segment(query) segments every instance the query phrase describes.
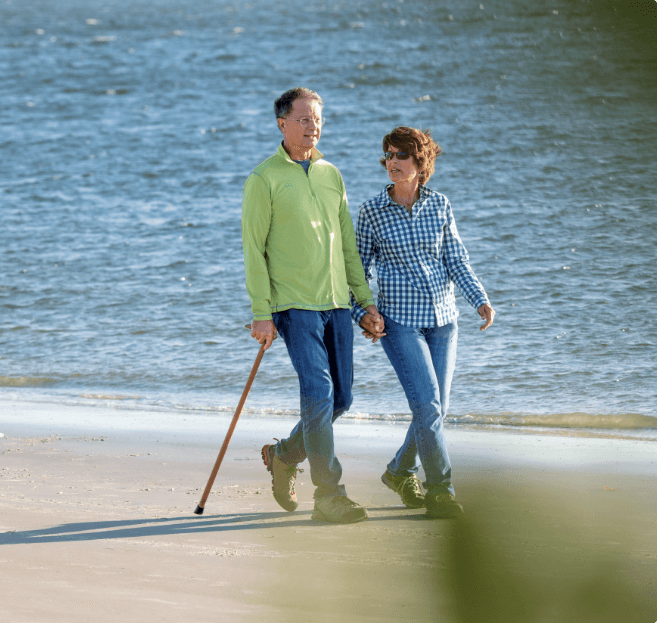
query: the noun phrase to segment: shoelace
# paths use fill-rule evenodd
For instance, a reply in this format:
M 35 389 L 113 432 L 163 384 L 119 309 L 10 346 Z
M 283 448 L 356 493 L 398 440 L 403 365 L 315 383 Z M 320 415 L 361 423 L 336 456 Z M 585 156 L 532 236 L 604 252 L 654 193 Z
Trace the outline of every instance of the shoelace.
M 299 473 L 303 473 L 304 470 L 299 468 L 295 465 L 288 465 L 290 466 L 286 466 L 285 470 L 288 477 L 296 479 L 296 474 Z M 277 443 L 279 440 L 278 438 L 274 438 L 274 439 Z
M 345 506 L 354 507 L 358 506 L 358 505 L 347 497 L 345 496 L 336 496 L 335 503 L 338 503 Z
M 290 479 L 290 493 L 293 494 L 295 493 L 295 482 L 297 473 L 303 473 L 304 470 L 299 468 L 294 465 L 290 465 L 285 468 L 285 472 Z
M 412 476 L 403 480 L 400 486 L 400 492 L 409 487 L 414 494 L 422 495 L 422 490 L 419 481 L 416 477 Z
M 297 473 L 303 473 L 304 470 L 297 467 L 299 466 L 296 465 L 286 465 L 285 468 L 285 472 L 288 477 L 295 478 Z

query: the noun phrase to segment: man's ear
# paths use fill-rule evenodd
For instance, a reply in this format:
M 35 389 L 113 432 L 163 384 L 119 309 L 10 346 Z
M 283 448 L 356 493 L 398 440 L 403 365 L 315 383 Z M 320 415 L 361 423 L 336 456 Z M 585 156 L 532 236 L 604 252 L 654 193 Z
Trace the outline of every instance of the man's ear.
M 284 125 L 285 123 L 285 119 L 283 118 L 278 118 L 277 121 L 278 127 L 282 134 L 283 132 Z

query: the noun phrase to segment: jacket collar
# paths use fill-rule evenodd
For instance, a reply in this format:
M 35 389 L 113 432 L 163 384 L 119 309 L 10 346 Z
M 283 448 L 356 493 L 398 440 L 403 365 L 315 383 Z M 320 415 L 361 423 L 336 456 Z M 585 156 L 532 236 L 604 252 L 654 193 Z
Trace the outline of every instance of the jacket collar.
M 290 157 L 286 151 L 283 146 L 282 140 L 276 153 L 276 155 L 293 164 L 296 164 Z M 323 158 L 323 154 L 316 149 L 317 148 L 312 148 L 311 157 L 311 163 L 313 163 L 322 158 Z

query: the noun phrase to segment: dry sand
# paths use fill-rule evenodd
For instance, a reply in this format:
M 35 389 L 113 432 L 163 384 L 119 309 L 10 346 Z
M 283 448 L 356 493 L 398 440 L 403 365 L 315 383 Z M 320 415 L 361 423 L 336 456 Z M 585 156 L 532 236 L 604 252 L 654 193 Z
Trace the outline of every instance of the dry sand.
M 608 621 L 653 623 L 657 618 L 657 444 L 652 441 L 447 429 L 458 495 L 466 510 L 465 521 L 427 521 L 422 510 L 408 510 L 378 479 L 406 431 L 401 424 L 340 422 L 336 427 L 336 443 L 349 496 L 368 508 L 370 521 L 339 527 L 310 521 L 313 488 L 307 471 L 299 475 L 297 490 L 301 505 L 296 513 L 286 513 L 272 500 L 269 477 L 260 459 L 260 447 L 273 437 L 285 436 L 294 422 L 289 418 L 241 418 L 203 516 L 193 515 L 231 417 L 189 418 L 189 424 L 167 413 L 106 410 L 7 402 L 0 404 L 7 417 L 0 418 L 0 574 L 3 588 L 0 603 L 2 623 L 145 621 L 335 622 L 438 621 L 447 623 Z

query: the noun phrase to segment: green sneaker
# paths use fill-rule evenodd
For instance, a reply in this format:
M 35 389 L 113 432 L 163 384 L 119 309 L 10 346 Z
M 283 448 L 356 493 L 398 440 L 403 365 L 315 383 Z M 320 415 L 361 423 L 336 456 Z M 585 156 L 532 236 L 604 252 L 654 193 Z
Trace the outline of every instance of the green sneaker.
M 462 506 L 456 501 L 453 495 L 449 494 L 434 494 L 428 493 L 425 497 L 425 503 L 427 510 L 426 517 L 433 519 L 444 519 L 457 517 L 463 515 L 464 511 Z
M 286 511 L 291 512 L 297 509 L 298 503 L 295 488 L 296 473 L 304 471 L 299 469 L 294 465 L 289 465 L 283 462 L 275 453 L 275 444 L 268 444 L 262 447 L 261 454 L 265 465 L 267 469 L 272 475 L 272 489 L 274 497 L 278 504 Z
M 421 484 L 416 475 L 412 475 L 408 477 L 401 477 L 395 476 L 387 470 L 380 478 L 384 484 L 400 495 L 403 503 L 409 508 L 420 508 L 425 506 L 425 495 L 423 494 Z
M 351 500 L 345 496 L 337 495 L 339 496 L 328 496 L 315 499 L 314 510 L 312 516 L 312 520 L 346 524 L 360 522 L 368 519 L 368 515 L 366 509 Z

